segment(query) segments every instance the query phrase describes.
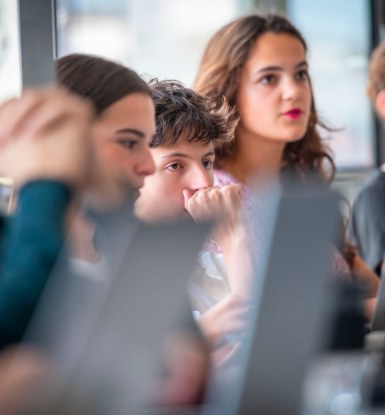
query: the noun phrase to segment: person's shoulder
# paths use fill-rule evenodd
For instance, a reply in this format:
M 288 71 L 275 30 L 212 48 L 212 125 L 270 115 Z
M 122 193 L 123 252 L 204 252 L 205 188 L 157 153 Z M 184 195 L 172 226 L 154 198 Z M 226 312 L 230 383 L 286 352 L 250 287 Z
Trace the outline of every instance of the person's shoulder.
M 385 171 L 379 170 L 373 174 L 360 190 L 357 195 L 354 201 L 353 206 L 353 210 L 356 214 L 360 212 L 362 213 L 362 209 L 369 210 L 373 213 L 373 212 L 378 210 L 382 212 L 383 208 L 385 205 Z
M 381 187 L 385 189 L 385 164 L 382 164 L 380 167 L 379 171 L 373 176 L 372 180 L 374 183 L 378 183 Z
M 220 169 L 214 169 L 214 180 L 216 185 L 219 184 L 227 184 L 232 183 L 233 178 L 234 179 L 231 175 L 231 174 L 224 170 Z
M 364 186 L 364 188 L 378 187 L 379 186 L 385 189 L 385 164 L 384 164 L 370 176 L 368 180 Z
M 367 197 L 371 195 L 376 195 L 385 197 L 385 164 L 380 169 L 370 176 L 359 192 L 357 197 Z
M 231 175 L 228 171 L 220 169 L 214 169 L 214 185 L 217 186 L 224 186 L 230 184 L 241 184 L 236 178 Z
M 63 182 L 55 180 L 47 179 L 37 179 L 26 182 L 20 189 L 19 192 L 19 199 L 31 199 L 39 201 L 44 200 L 47 198 L 52 201 L 52 200 L 57 198 L 66 200 L 70 199 L 72 191 L 71 187 L 67 184 Z

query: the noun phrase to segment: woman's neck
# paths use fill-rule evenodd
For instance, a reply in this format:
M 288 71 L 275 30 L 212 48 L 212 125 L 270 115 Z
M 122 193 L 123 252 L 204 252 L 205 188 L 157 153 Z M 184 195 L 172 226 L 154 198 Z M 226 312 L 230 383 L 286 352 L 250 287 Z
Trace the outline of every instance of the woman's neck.
M 231 158 L 223 162 L 223 169 L 227 171 L 242 183 L 246 183 L 250 177 L 260 174 L 278 176 L 281 168 L 283 153 L 286 143 L 282 142 L 265 139 L 250 135 L 242 134 L 242 140 L 239 136 L 236 138 L 237 142 L 236 154 Z
M 73 214 L 69 233 L 69 247 L 71 256 L 75 258 L 84 260 L 88 262 L 95 263 L 100 262 L 102 255 L 95 247 L 93 241 L 95 230 L 95 226 L 87 219 L 82 211 L 79 210 Z

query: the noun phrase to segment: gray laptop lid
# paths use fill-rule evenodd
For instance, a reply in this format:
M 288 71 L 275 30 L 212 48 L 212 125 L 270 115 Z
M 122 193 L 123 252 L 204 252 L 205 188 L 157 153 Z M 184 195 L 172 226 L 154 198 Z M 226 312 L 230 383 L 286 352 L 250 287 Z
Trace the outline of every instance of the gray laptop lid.
M 210 406 L 206 413 L 241 415 L 257 414 L 270 415 L 296 415 L 301 414 L 302 386 L 307 366 L 316 349 L 320 346 L 326 323 L 328 306 L 326 302 L 332 241 L 334 240 L 337 217 L 337 197 L 324 188 L 292 186 L 275 199 L 270 199 L 270 214 L 271 222 L 265 240 L 266 251 L 259 259 L 256 269 L 255 306 L 251 316 L 251 337 L 244 342 L 243 354 L 240 358 L 239 365 L 240 369 L 234 382 L 230 382 L 225 392 L 222 407 Z
M 160 372 L 159 355 L 162 343 L 171 330 L 178 328 L 197 330 L 193 320 L 186 289 L 186 283 L 195 265 L 199 251 L 209 230 L 209 225 L 198 225 L 192 222 L 156 227 L 140 225 L 127 248 L 127 253 L 121 266 L 108 289 L 96 290 L 96 301 L 80 303 L 82 299 L 76 293 L 78 287 L 75 279 L 68 291 L 75 300 L 63 305 L 64 312 L 60 317 L 62 323 L 39 328 L 39 315 L 35 320 L 39 341 L 52 348 L 47 351 L 53 355 L 62 371 L 54 407 L 71 407 L 72 413 L 115 414 L 142 413 L 151 392 L 154 378 Z M 83 320 L 81 313 L 85 305 L 87 317 Z M 29 337 L 34 339 L 34 330 L 30 330 Z M 68 313 L 68 307 L 77 311 Z M 57 292 L 49 295 L 59 297 Z M 47 321 L 43 315 L 41 321 Z

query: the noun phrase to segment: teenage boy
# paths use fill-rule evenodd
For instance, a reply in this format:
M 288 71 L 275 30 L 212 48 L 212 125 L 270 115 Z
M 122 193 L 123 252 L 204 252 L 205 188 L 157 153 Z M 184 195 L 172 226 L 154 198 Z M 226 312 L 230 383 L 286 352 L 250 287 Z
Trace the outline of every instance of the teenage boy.
M 175 81 L 152 81 L 150 84 L 156 112 L 156 133 L 150 145 L 155 165 L 155 173 L 145 178 L 144 185 L 140 190 L 140 195 L 135 204 L 135 214 L 143 221 L 150 223 L 166 222 L 191 217 L 196 221 L 212 219 L 217 222 L 208 249 L 201 254 L 202 271 L 192 278 L 190 292 L 194 310 L 198 312 L 200 326 L 213 345 L 225 336 L 241 329 L 241 317 L 246 307 L 250 281 L 250 271 L 249 238 L 242 218 L 243 208 L 238 185 L 229 185 L 221 188 L 213 187 L 213 168 L 216 148 L 232 138 L 234 124 L 226 102 L 214 102 Z

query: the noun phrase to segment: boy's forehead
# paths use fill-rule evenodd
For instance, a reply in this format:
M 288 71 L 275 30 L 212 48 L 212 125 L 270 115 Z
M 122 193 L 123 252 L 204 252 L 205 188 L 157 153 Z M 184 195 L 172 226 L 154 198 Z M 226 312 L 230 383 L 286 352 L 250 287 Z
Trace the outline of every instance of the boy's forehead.
M 214 153 L 214 146 L 212 142 L 194 141 L 189 141 L 182 139 L 173 144 L 169 142 L 158 146 L 158 147 L 151 149 L 156 153 L 168 154 L 180 153 L 193 154 L 202 153 L 203 155 L 207 153 Z

